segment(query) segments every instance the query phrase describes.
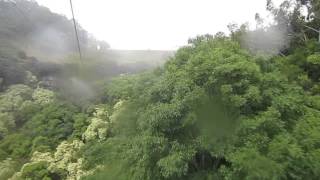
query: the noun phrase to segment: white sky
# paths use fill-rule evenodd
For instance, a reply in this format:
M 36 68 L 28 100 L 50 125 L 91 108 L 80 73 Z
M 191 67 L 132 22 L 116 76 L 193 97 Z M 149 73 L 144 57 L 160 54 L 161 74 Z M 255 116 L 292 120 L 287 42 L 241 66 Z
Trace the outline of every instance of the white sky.
M 92 34 L 98 39 L 107 41 L 113 49 L 159 49 L 163 50 L 170 49 L 177 49 L 178 47 L 186 44 L 189 37 L 207 33 L 214 34 L 219 31 L 228 32 L 226 25 L 234 21 L 239 24 L 247 22 L 254 26 L 254 16 L 257 12 L 264 16 L 268 15 L 265 9 L 266 4 L 266 0 L 73 0 L 76 19 L 88 32 Z M 39 4 L 48 7 L 54 12 L 65 15 L 70 18 L 71 16 L 69 0 L 37 0 Z

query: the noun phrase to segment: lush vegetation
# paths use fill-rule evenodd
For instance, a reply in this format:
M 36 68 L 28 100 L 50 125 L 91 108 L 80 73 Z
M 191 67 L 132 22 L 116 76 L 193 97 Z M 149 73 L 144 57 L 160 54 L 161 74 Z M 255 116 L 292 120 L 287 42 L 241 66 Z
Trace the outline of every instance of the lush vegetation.
M 291 61 L 313 65 L 308 62 L 318 50 L 318 42 L 312 41 L 307 42 L 308 53 L 303 55 L 298 52 L 286 57 L 265 58 L 260 56 L 255 56 L 240 48 L 239 44 L 226 37 L 215 37 L 208 36 L 197 39 L 190 47 L 180 49 L 172 60 L 167 63 L 164 68 L 151 73 L 117 79 L 107 89 L 108 104 L 112 104 L 121 100 L 122 104 L 114 122 L 112 134 L 105 143 L 85 146 L 84 157 L 92 168 L 101 163 L 104 167 L 96 174 L 87 179 L 102 179 L 106 177 L 126 179 L 303 179 L 316 179 L 320 175 L 318 169 L 320 126 L 319 122 L 320 114 L 318 103 L 319 95 L 314 91 L 318 85 L 308 73 Z M 287 74 L 285 70 L 289 66 L 293 66 L 300 71 L 294 74 Z M 297 58 L 298 54 L 305 59 Z
M 292 4 L 286 1 L 278 8 L 268 1 L 267 7 L 274 16 L 276 23 L 270 27 L 259 26 L 256 30 L 250 31 L 244 26 L 230 25 L 230 37 L 219 32 L 215 36 L 203 35 L 189 40 L 189 45 L 179 49 L 165 65 L 150 71 L 116 76 L 122 73 L 131 73 L 137 71 L 115 70 L 112 61 L 106 61 L 108 68 L 100 68 L 101 64 L 106 56 L 117 56 L 115 54 L 88 50 L 86 60 L 80 63 L 76 57 L 68 56 L 68 63 L 60 64 L 45 63 L 27 55 L 18 47 L 6 47 L 13 51 L 9 53 L 4 49 L 0 49 L 0 179 L 18 180 L 23 179 L 71 179 L 132 179 L 161 180 L 194 179 L 198 180 L 223 179 L 318 179 L 320 175 L 320 64 L 320 48 L 317 35 L 304 26 L 316 27 L 320 21 L 314 17 L 319 13 L 319 1 L 298 1 Z M 281 38 L 274 38 L 276 47 L 255 38 L 267 37 L 278 29 L 288 29 Z M 307 7 L 308 13 L 306 17 L 300 13 L 302 7 Z M 34 2 L 18 1 L 41 9 Z M 83 100 L 79 97 L 92 95 L 95 97 Z M 7 5 L 7 1 L 0 1 L 0 6 Z M 257 15 L 257 22 L 262 22 L 261 18 Z M 254 43 L 248 45 L 248 39 Z M 279 39 L 287 41 L 277 43 Z

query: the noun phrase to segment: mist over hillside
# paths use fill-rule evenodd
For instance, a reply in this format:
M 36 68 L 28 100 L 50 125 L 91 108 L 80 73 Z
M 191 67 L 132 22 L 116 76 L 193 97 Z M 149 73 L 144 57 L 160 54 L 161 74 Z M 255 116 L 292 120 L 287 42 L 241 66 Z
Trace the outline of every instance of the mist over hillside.
M 83 99 L 91 99 L 98 89 L 93 87 L 99 82 L 103 82 L 121 74 L 130 74 L 153 69 L 162 65 L 175 53 L 170 51 L 159 51 L 143 50 L 139 51 L 123 50 L 112 50 L 107 42 L 98 40 L 84 29 L 77 23 L 77 28 L 82 56 L 81 60 L 78 53 L 76 36 L 72 19 L 66 17 L 52 12 L 46 7 L 40 6 L 35 0 L 0 0 L 0 7 L 0 89 L 4 89 L 12 84 L 23 83 L 27 82 L 27 73 L 37 76 L 40 85 L 45 85 L 45 87 L 59 90 L 64 97 L 76 100 Z M 81 91 L 80 85 L 93 90 Z
M 14 51 L 23 51 L 30 56 L 33 56 L 37 58 L 41 61 L 48 61 L 61 63 L 65 58 L 73 54 L 78 53 L 75 34 L 72 20 L 64 16 L 52 12 L 46 7 L 40 6 L 35 0 L 17 0 L 13 1 L 9 0 L 0 0 L 0 32 L 1 48 L 10 48 Z M 152 59 L 158 63 L 167 58 L 170 53 L 167 55 L 159 51 L 122 51 L 108 52 L 107 56 L 111 56 L 121 63 L 127 62 L 132 63 L 132 61 L 137 62 L 147 62 L 148 65 L 152 63 Z M 84 55 L 89 54 L 93 52 L 102 53 L 110 47 L 110 46 L 107 42 L 98 40 L 79 25 L 78 23 L 77 26 L 81 49 Z
M 63 16 L 51 12 L 48 8 L 38 5 L 37 2 L 32 0 L 28 1 L 22 0 L 10 1 L 2 0 L 0 3 L 0 17 L 1 22 L 0 31 L 0 38 L 2 42 L 2 46 L 12 47 L 25 52 L 40 59 L 54 61 L 76 52 L 75 36 L 72 21 Z M 94 42 L 98 44 L 95 39 L 91 38 L 85 30 L 78 25 L 80 43 L 84 50 L 85 49 L 89 48 L 89 44 Z
M 320 176 L 320 49 L 319 31 L 313 29 L 320 26 L 320 1 L 304 0 L 284 0 L 279 7 L 267 0 L 266 7 L 275 23 L 264 26 L 260 17 L 256 15 L 257 27 L 251 31 L 246 24 L 229 26 L 230 36 L 222 32 L 201 35 L 187 39 L 188 44 L 174 51 L 132 50 L 115 50 L 110 48 L 107 42 L 97 40 L 78 25 L 82 57 L 77 51 L 72 21 L 63 16 L 50 12 L 48 8 L 42 7 L 32 0 L 0 0 L 0 180 L 270 180 L 317 180 Z M 239 9 L 244 12 L 251 4 L 243 4 Z M 301 13 L 307 8 L 308 14 Z M 181 1 L 181 7 L 186 3 Z

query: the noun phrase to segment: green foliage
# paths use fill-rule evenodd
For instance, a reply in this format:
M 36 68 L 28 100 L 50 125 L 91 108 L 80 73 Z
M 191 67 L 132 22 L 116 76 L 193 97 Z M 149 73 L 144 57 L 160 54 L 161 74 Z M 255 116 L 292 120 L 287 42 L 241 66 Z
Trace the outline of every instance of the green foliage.
M 46 162 L 40 162 L 38 163 L 30 164 L 25 166 L 23 169 L 21 177 L 25 179 L 38 179 L 51 180 L 52 178 L 50 177 L 51 175 L 47 168 L 48 168 L 48 166 Z
M 112 156 L 110 151 L 109 153 L 108 151 L 110 150 L 107 148 L 110 148 L 108 143 L 100 143 L 93 142 L 86 144 L 86 145 L 82 150 L 82 154 L 85 159 L 85 164 L 84 168 L 87 169 L 93 168 L 97 165 L 100 165 L 105 163 L 106 159 L 110 160 L 111 158 L 108 159 L 108 157 Z
M 73 136 L 75 138 L 81 138 L 83 133 L 86 131 L 88 124 L 89 126 L 88 120 L 88 116 L 85 114 L 81 113 L 74 115 L 73 131 L 72 137 Z
M 29 154 L 31 149 L 32 141 L 31 137 L 25 136 L 25 135 L 20 133 L 16 133 L 16 134 L 9 135 L 4 139 L 1 141 L 0 145 L 0 149 L 7 153 L 10 156 L 8 157 L 17 158 L 21 158 L 28 157 Z
M 314 65 L 307 61 L 306 57 L 315 53 L 313 46 L 307 47 L 310 51 L 303 53 L 297 51 L 291 56 L 285 57 L 265 58 L 253 55 L 240 48 L 238 44 L 226 37 L 220 35 L 216 37 L 209 36 L 199 37 L 190 40 L 190 46 L 179 49 L 174 57 L 163 68 L 152 73 L 121 77 L 107 86 L 106 95 L 108 103 L 113 104 L 122 99 L 126 100 L 122 109 L 125 115 L 111 115 L 113 124 L 112 128 L 113 136 L 109 137 L 102 145 L 94 145 L 92 150 L 88 146 L 83 153 L 89 169 L 99 165 L 104 167 L 98 169 L 94 175 L 86 177 L 90 179 L 102 179 L 107 176 L 120 178 L 117 174 L 122 174 L 121 179 L 298 179 L 305 178 L 314 180 L 317 176 L 318 163 L 309 161 L 311 157 L 317 156 L 320 139 L 317 127 L 317 122 L 319 110 L 317 96 L 311 96 L 308 90 L 315 89 L 317 82 Z M 128 129 L 131 133 L 126 133 L 124 129 Z M 288 67 L 295 67 L 292 72 Z M 101 161 L 100 157 L 107 158 Z
M 19 84 L 18 85 L 14 85 L 9 87 L 4 93 L 0 94 L 0 138 L 4 138 L 5 136 L 9 134 L 9 132 L 13 130 L 18 126 L 19 126 L 22 121 L 23 123 L 23 118 L 25 110 L 27 111 L 26 106 L 27 102 L 31 102 L 33 90 L 29 87 L 25 85 Z M 31 105 L 28 109 L 32 108 L 32 106 Z
M 44 152 L 50 151 L 51 147 L 50 149 L 50 142 L 49 138 L 41 136 L 38 136 L 34 138 L 32 142 L 32 149 L 33 151 Z
M 244 179 L 280 179 L 282 174 L 282 170 L 280 166 L 273 161 L 267 158 L 260 154 L 254 149 L 240 149 L 242 150 L 238 150 L 235 154 L 232 154 L 231 161 L 233 165 L 233 178 Z
M 312 54 L 314 55 L 310 55 L 307 59 L 307 63 L 308 62 L 312 64 L 317 65 L 320 63 L 320 56 L 317 54 Z
M 31 99 L 32 92 L 33 92 L 31 88 L 25 85 L 21 85 L 23 84 L 19 85 L 15 85 L 10 87 L 5 93 L 1 95 L 1 106 L 0 110 L 3 112 L 8 111 L 17 111 L 17 110 L 22 103 L 23 101 Z
M 1 159 L 0 166 L 0 179 L 9 179 L 12 175 L 13 174 L 18 170 L 17 167 L 19 166 L 18 163 L 10 159 L 6 159 L 6 160 Z
M 33 92 L 33 93 L 32 97 L 35 103 L 36 103 L 42 106 L 52 103 L 54 100 L 55 96 L 54 92 L 51 91 L 46 89 L 38 88 Z
M 38 136 L 46 137 L 49 139 L 49 143 L 52 148 L 56 146 L 60 141 L 65 140 L 72 134 L 73 130 L 74 117 L 77 115 L 78 110 L 74 107 L 67 104 L 56 102 L 58 103 L 50 104 L 48 105 L 38 112 L 25 124 L 23 128 L 23 132 L 30 137 L 34 138 Z
M 280 7 L 276 9 L 269 0 L 267 7 L 274 15 L 277 25 L 249 33 L 245 25 L 236 30 L 236 25 L 230 25 L 231 38 L 220 32 L 214 36 L 210 35 L 199 36 L 189 40 L 189 46 L 180 48 L 172 58 L 164 66 L 153 71 L 134 75 L 123 75 L 108 82 L 105 87 L 105 92 L 100 102 L 104 103 L 82 112 L 70 103 L 64 103 L 56 93 L 44 88 L 33 89 L 37 80 L 29 73 L 29 68 L 23 68 L 20 59 L 31 59 L 21 52 L 13 65 L 7 58 L 0 59 L 0 63 L 12 68 L 17 77 L 10 79 L 10 71 L 0 71 L 1 85 L 6 87 L 12 83 L 24 82 L 29 85 L 13 85 L 0 95 L 0 168 L 0 178 L 9 178 L 14 172 L 8 168 L 21 169 L 21 179 L 65 179 L 69 178 L 100 179 L 160 180 L 203 179 L 318 179 L 320 175 L 320 123 L 319 44 L 313 39 L 316 35 L 304 29 L 305 25 L 318 25 L 318 20 L 312 19 L 312 14 L 318 14 L 318 3 L 309 1 L 299 1 L 295 6 L 286 0 Z M 246 47 L 241 38 L 250 34 L 258 38 L 260 33 L 264 35 L 279 28 L 288 26 L 292 29 L 293 36 L 291 44 L 287 47 L 276 47 L 281 49 L 282 56 L 272 56 L 254 54 L 259 47 Z M 95 79 L 97 74 L 104 76 L 115 71 L 105 73 L 103 68 L 95 75 L 96 67 L 92 62 L 100 63 L 106 54 L 93 54 L 82 68 L 71 63 L 65 66 L 67 78 L 81 72 L 81 78 L 68 81 L 83 85 L 82 80 L 90 81 Z M 308 8 L 310 20 L 305 21 L 299 11 L 306 4 Z M 80 91 L 73 90 L 63 94 L 71 99 L 80 95 Z M 272 47 L 266 46 L 263 52 L 276 51 Z M 264 45 L 260 40 L 255 46 Z M 68 26 L 64 19 L 56 20 L 64 23 Z M 293 6 L 293 12 L 288 10 Z

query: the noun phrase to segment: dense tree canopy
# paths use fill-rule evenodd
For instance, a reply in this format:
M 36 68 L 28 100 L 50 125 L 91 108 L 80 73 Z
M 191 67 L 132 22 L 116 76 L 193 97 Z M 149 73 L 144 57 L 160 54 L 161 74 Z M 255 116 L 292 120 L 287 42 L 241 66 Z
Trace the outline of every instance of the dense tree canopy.
M 305 26 L 317 26 L 319 22 L 315 17 L 318 13 L 318 1 L 285 1 L 280 7 L 276 7 L 268 0 L 267 9 L 275 16 L 275 24 L 270 27 L 263 27 L 261 17 L 256 14 L 256 20 L 260 23 L 256 30 L 250 32 L 245 25 L 239 26 L 230 24 L 231 36 L 220 33 L 213 35 L 203 35 L 188 40 L 189 44 L 179 49 L 164 66 L 148 71 L 132 75 L 126 74 L 110 79 L 111 75 L 116 75 L 123 72 L 115 69 L 115 65 L 108 61 L 109 68 L 99 67 L 107 55 L 92 52 L 83 64 L 73 62 L 79 60 L 74 56 L 70 56 L 68 64 L 56 65 L 40 62 L 22 52 L 6 53 L 5 48 L 0 48 L 0 179 L 18 180 L 23 179 L 90 179 L 171 180 L 188 179 L 192 180 L 231 179 L 318 179 L 320 175 L 320 54 L 318 37 Z M 46 23 L 61 22 L 60 28 L 70 25 L 65 18 L 53 16 L 45 17 L 38 17 L 37 13 L 49 11 L 35 3 L 19 0 L 17 5 L 30 6 L 37 9 L 31 15 Z M 81 98 L 85 98 L 94 93 L 91 87 L 96 87 L 104 93 L 95 94 L 95 100 L 87 98 L 84 106 Z M 23 29 L 17 29 L 18 34 L 34 30 L 27 23 Z M 301 12 L 301 7 L 307 7 L 309 12 L 306 17 Z M 275 46 L 266 41 L 261 41 L 270 37 L 275 42 Z M 8 1 L 0 1 L 0 7 L 9 6 Z M 291 30 L 275 34 L 280 28 L 288 28 Z M 0 28 L 0 34 L 9 27 Z M 21 21 L 17 16 L 12 22 Z M 97 86 L 88 86 L 89 81 Z M 273 37 L 281 34 L 281 38 Z
M 180 49 L 172 60 L 167 63 L 164 68 L 149 74 L 132 77 L 125 77 L 117 80 L 107 88 L 107 95 L 110 103 L 118 99 L 126 100 L 123 105 L 124 111 L 131 114 L 118 117 L 114 122 L 123 126 L 115 125 L 115 129 L 120 128 L 100 149 L 101 154 L 85 154 L 89 156 L 107 156 L 121 149 L 120 153 L 102 163 L 107 168 L 91 178 L 107 177 L 118 171 L 109 171 L 108 167 L 120 167 L 119 172 L 127 179 L 210 179 L 215 178 L 238 179 L 298 179 L 302 178 L 315 179 L 319 176 L 317 171 L 318 167 L 312 160 L 319 147 L 315 144 L 319 139 L 318 128 L 319 110 L 315 102 L 316 94 L 311 94 L 310 90 L 316 87 L 317 83 L 307 69 L 302 69 L 293 77 L 284 70 L 288 65 L 300 67 L 290 62 L 291 56 L 271 59 L 253 55 L 244 50 L 235 42 L 226 37 L 203 36 L 192 40 L 191 46 Z M 123 137 L 124 131 L 128 131 L 124 123 L 130 123 L 133 134 Z M 302 81 L 306 81 L 310 84 L 307 90 Z M 120 146 L 115 151 L 111 146 Z M 92 151 L 92 147 L 88 148 L 88 152 Z M 118 89 L 125 86 L 125 90 Z

